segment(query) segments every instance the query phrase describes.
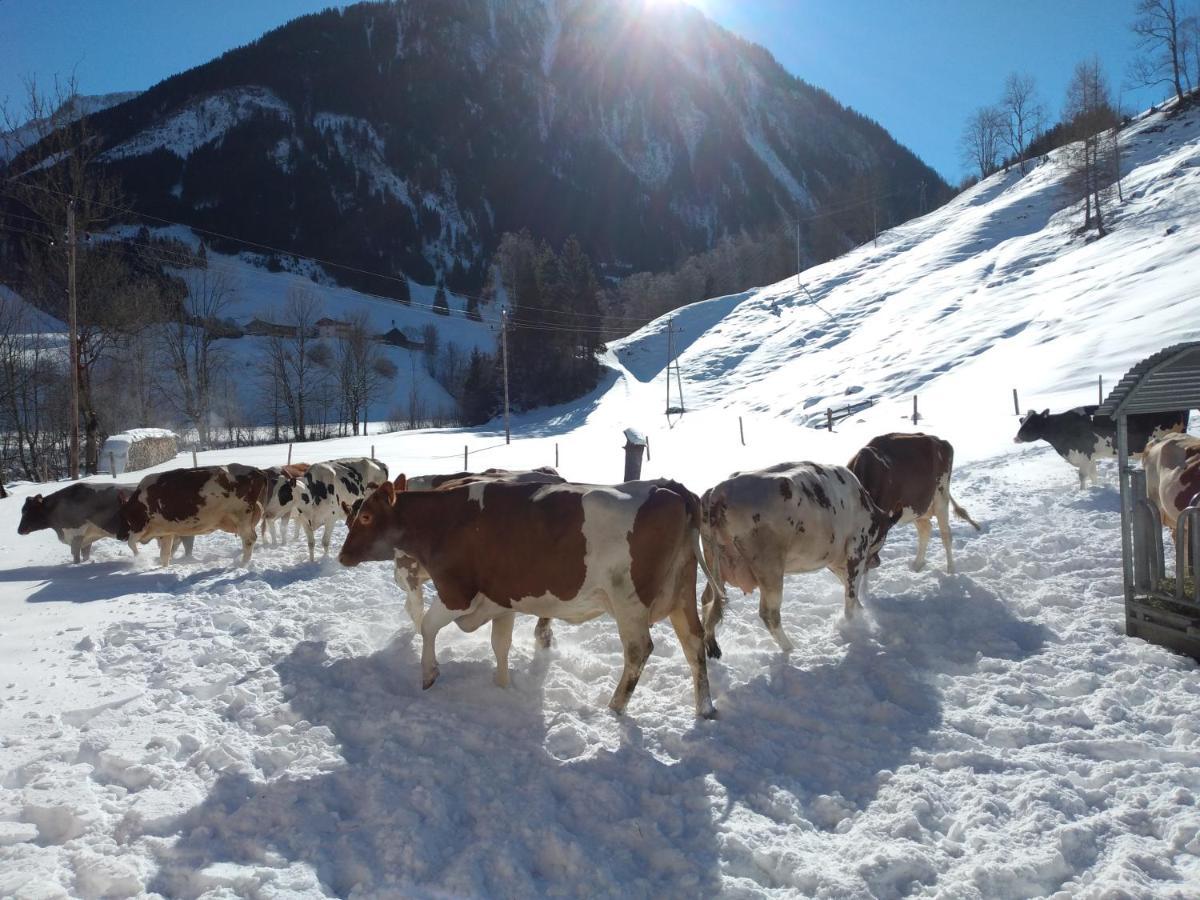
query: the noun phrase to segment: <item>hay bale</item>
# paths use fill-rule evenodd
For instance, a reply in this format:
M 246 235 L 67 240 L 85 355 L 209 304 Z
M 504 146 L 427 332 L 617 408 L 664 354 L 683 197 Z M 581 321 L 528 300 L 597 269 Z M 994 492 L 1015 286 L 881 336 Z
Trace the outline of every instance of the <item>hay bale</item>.
M 143 470 L 171 460 L 178 454 L 176 435 L 167 429 L 144 428 L 131 430 L 108 437 L 100 452 L 100 471 L 115 475 L 127 471 Z

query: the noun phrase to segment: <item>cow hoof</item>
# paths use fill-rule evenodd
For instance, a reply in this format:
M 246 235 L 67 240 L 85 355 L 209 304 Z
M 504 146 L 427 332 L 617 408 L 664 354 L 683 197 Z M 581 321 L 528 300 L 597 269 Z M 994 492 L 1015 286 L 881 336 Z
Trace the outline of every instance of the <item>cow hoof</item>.
M 440 671 L 435 667 L 428 675 L 424 676 L 422 683 L 422 690 L 428 690 L 434 684 L 437 679 Z
M 706 654 L 708 658 L 715 659 L 720 659 L 722 655 L 722 651 L 719 645 L 715 639 L 709 639 L 705 644 Z
M 698 710 L 698 717 L 709 720 L 718 719 L 718 713 L 714 706 L 710 704 L 705 708 Z
M 921 572 L 924 568 L 924 562 L 916 562 L 914 561 L 911 565 L 911 570 L 914 572 Z

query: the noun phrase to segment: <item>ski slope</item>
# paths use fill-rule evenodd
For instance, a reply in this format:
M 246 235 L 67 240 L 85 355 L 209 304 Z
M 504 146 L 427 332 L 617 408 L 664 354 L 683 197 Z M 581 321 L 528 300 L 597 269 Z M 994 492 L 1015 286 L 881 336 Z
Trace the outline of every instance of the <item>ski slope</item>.
M 911 572 L 917 532 L 904 526 L 890 536 L 860 621 L 841 621 L 841 586 L 827 573 L 788 578 L 782 619 L 798 650 L 781 657 L 749 598 L 731 598 L 711 679 L 719 720 L 693 719 L 688 668 L 668 628 L 655 627 L 655 650 L 624 719 L 604 707 L 621 662 L 620 642 L 610 621 L 557 627 L 554 650 L 534 652 L 531 619 L 517 624 L 510 689 L 494 688 L 488 635 L 442 631 L 438 684 L 419 690 L 419 650 L 387 564 L 344 569 L 331 559 L 309 564 L 301 546 L 257 547 L 250 567 L 236 567 L 237 541 L 222 534 L 197 539 L 198 562 L 163 570 L 113 541 L 95 545 L 92 563 L 73 567 L 53 535 L 15 536 L 20 502 L 42 486 L 15 485 L 0 518 L 0 895 L 20 897 L 622 896 L 1023 897 L 1195 897 L 1200 883 L 1200 673 L 1193 662 L 1123 635 L 1117 493 L 1110 466 L 1101 485 L 1079 492 L 1073 471 L 1045 447 L 1014 447 L 1013 387 L 1027 407 L 1083 404 L 1147 353 L 1200 335 L 1200 114 L 1143 116 L 1126 134 L 1124 195 L 1107 238 L 1089 243 L 1073 232 L 1077 213 L 1062 210 L 1058 162 L 990 178 L 945 207 L 837 260 L 771 287 L 690 306 L 676 314 L 686 414 L 666 422 L 665 320 L 612 345 L 602 386 L 575 405 L 515 417 L 511 446 L 500 428 L 379 435 L 300 446 L 298 458 L 317 460 L 374 451 L 396 473 L 458 470 L 466 447 L 469 467 L 553 465 L 574 481 L 618 481 L 623 427 L 642 428 L 652 439 L 644 476 L 676 476 L 698 492 L 733 471 L 793 458 L 843 462 L 873 433 L 909 427 L 914 393 L 926 428 L 957 446 L 954 494 L 985 530 L 953 529 L 958 573 L 947 576 L 936 545 L 924 573 Z M 827 407 L 878 394 L 878 403 L 829 432 L 816 428 Z M 282 463 L 286 447 L 202 453 L 201 462 Z

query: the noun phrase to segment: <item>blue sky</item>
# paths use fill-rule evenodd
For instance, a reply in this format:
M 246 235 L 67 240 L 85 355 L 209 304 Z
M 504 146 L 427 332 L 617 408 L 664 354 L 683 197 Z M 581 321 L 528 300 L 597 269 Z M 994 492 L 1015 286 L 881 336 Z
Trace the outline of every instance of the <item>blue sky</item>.
M 1050 112 L 1056 116 L 1074 63 L 1098 53 L 1116 90 L 1120 87 L 1135 47 L 1128 27 L 1134 0 L 765 0 L 692 0 L 692 4 L 736 33 L 765 46 L 791 71 L 880 123 L 953 182 L 963 174 L 957 146 L 962 123 L 973 108 L 997 98 L 1007 72 L 1018 69 L 1034 74 Z M 207 60 L 297 16 L 336 4 L 329 0 L 0 0 L 0 97 L 19 103 L 23 76 L 34 75 L 42 83 L 75 70 L 83 93 L 137 90 Z M 1165 87 L 1123 93 L 1128 108 L 1141 108 L 1165 96 Z

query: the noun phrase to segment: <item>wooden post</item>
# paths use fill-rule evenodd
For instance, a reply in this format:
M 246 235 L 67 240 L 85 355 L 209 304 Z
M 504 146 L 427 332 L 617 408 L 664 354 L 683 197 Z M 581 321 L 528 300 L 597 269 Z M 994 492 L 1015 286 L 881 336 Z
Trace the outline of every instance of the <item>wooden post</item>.
M 645 436 L 632 429 L 625 429 L 626 442 L 624 446 L 625 460 L 623 481 L 627 482 L 641 479 L 642 452 L 646 447 Z
M 555 468 L 557 469 L 559 465 L 559 447 L 558 443 L 555 443 Z
M 1020 409 L 1017 389 L 1013 388 L 1012 394 L 1013 392 L 1014 414 L 1020 417 Z
M 370 458 L 375 461 L 375 445 L 371 445 L 371 454 Z
M 115 454 L 112 452 L 110 452 L 110 470 L 115 481 L 117 477 L 117 473 L 115 465 Z
M 1101 374 L 1098 381 L 1098 403 L 1102 406 L 1104 402 L 1103 379 L 1103 375 Z
M 831 408 L 827 408 L 827 430 L 831 433 L 833 430 L 833 412 Z
M 469 471 L 468 462 L 468 446 L 464 444 L 464 456 L 463 471 Z
M 913 395 L 913 406 L 912 421 L 915 426 L 919 420 L 918 405 L 918 400 L 917 395 Z
M 197 452 L 194 450 L 192 451 L 193 461 L 193 468 L 198 468 Z
M 742 446 L 745 446 L 743 419 L 740 415 L 738 418 L 739 424 L 739 430 L 740 438 Z
M 646 435 L 646 455 L 647 461 L 651 461 L 650 444 L 650 439 L 648 435 Z
M 293 445 L 290 441 L 288 447 L 287 465 L 291 465 L 292 461 Z

